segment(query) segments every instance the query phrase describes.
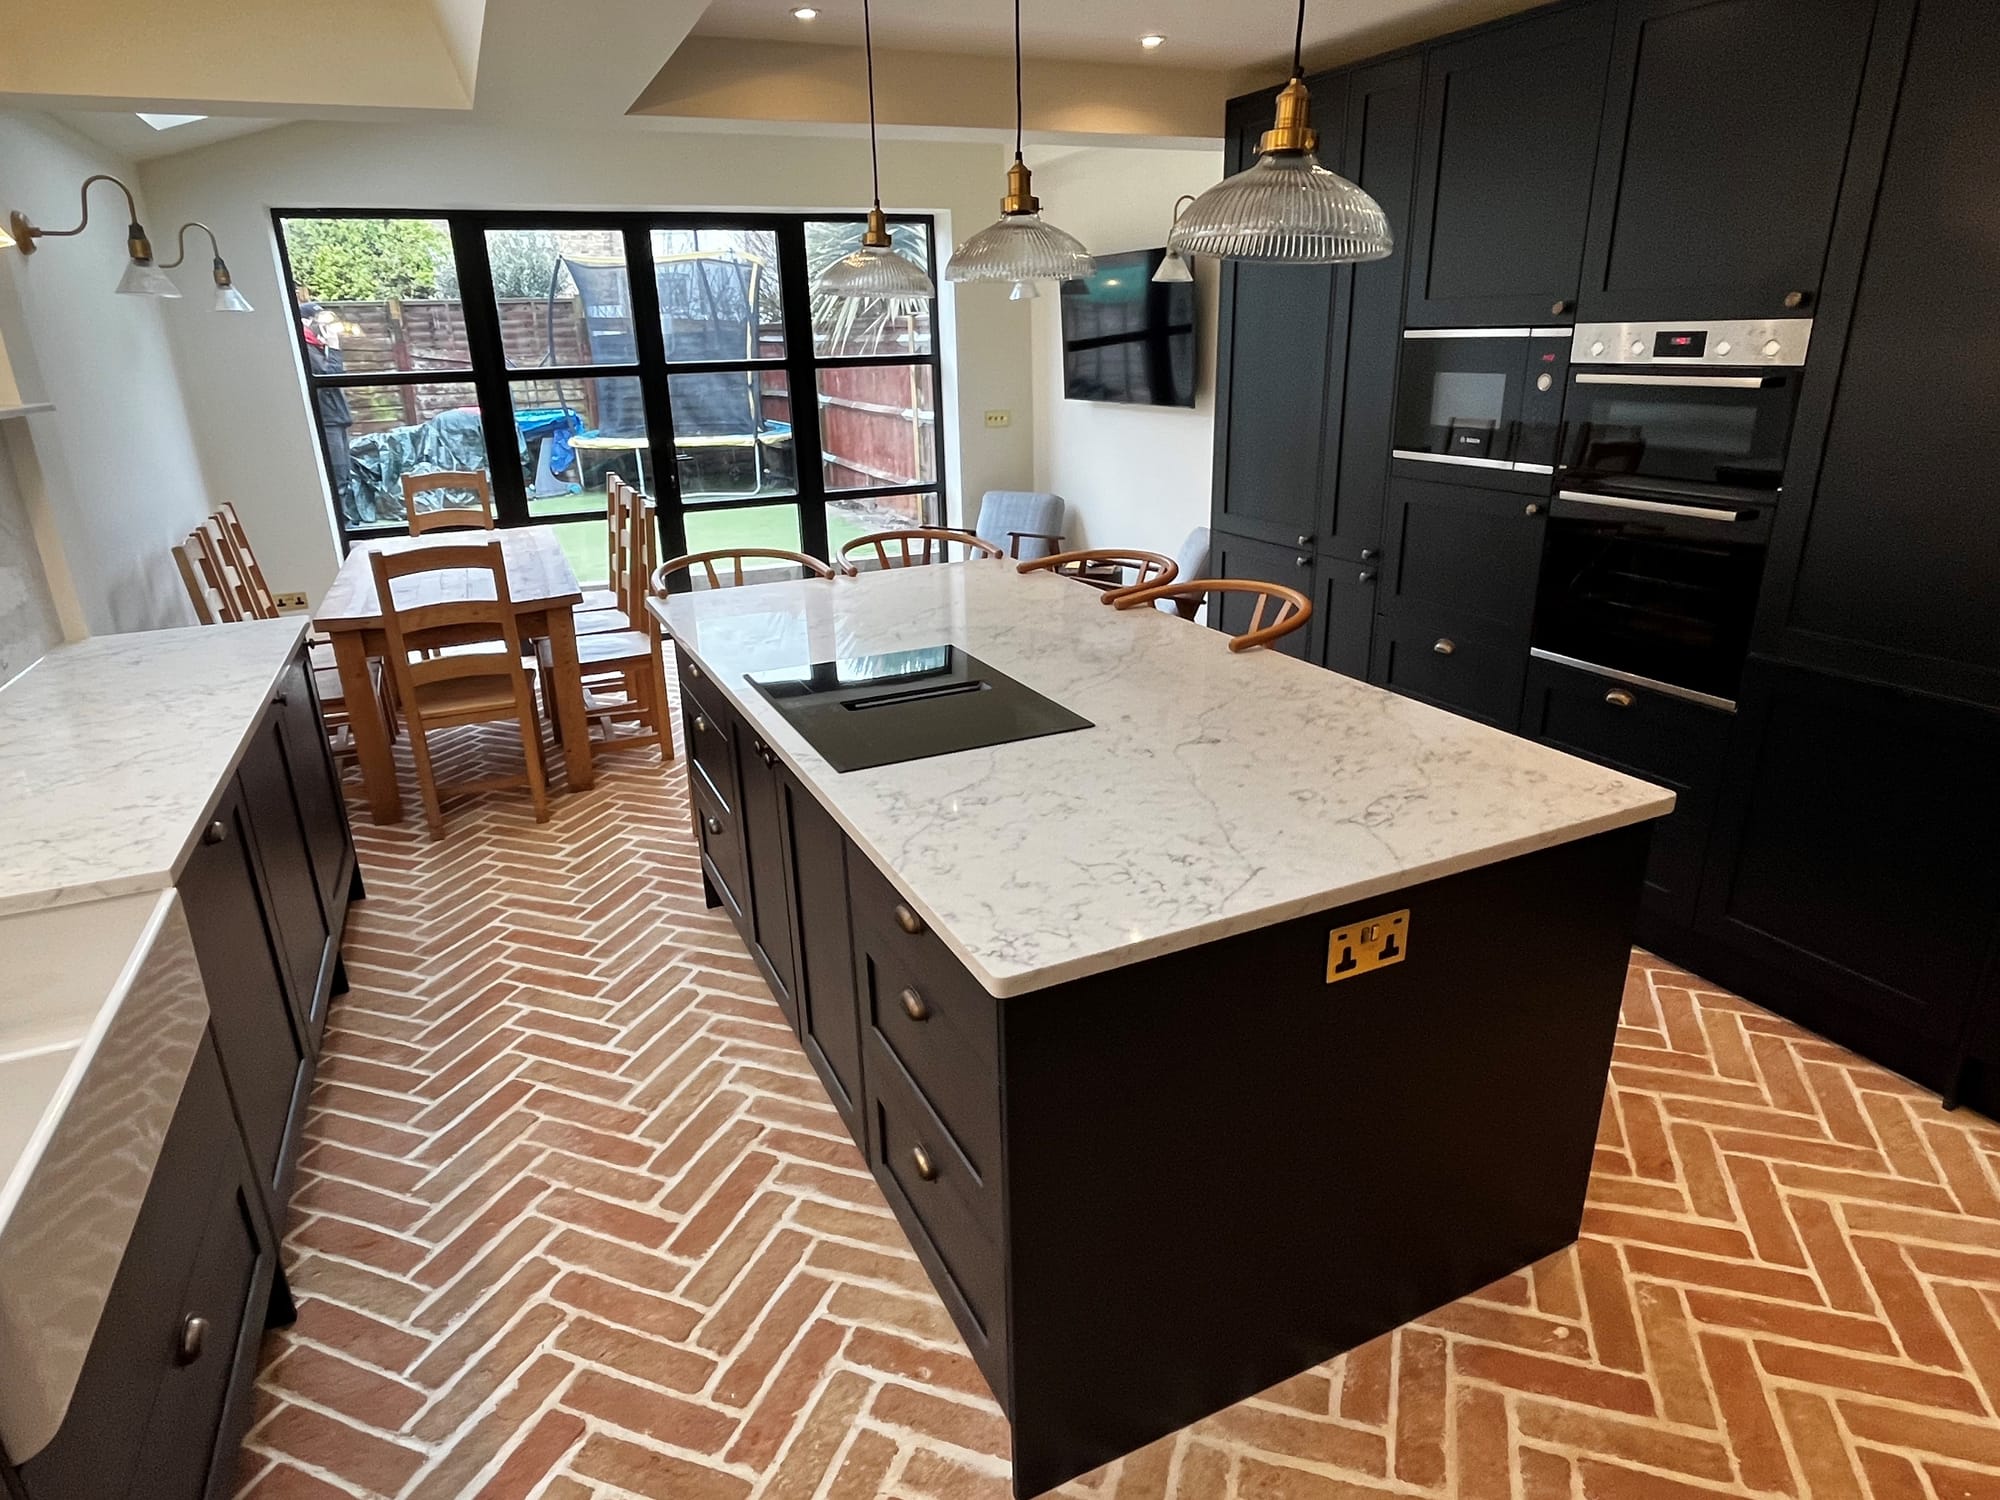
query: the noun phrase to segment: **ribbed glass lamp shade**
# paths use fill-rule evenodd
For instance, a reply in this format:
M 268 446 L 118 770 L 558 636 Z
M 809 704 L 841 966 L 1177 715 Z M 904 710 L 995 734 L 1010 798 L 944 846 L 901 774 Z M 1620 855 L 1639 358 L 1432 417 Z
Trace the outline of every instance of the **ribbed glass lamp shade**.
M 936 289 L 929 275 L 912 261 L 890 248 L 865 245 L 828 265 L 816 279 L 812 288 L 814 295 L 827 295 L 857 300 L 881 298 L 927 299 L 935 296 Z
M 1169 252 L 1237 260 L 1321 264 L 1369 261 L 1388 257 L 1394 240 L 1382 208 L 1365 190 L 1321 166 L 1311 151 L 1265 154 L 1252 166 L 1203 193 L 1183 212 L 1168 241 Z
M 151 296 L 163 298 L 178 298 L 182 294 L 172 280 L 152 262 L 130 259 L 115 289 L 118 294 Z
M 1194 281 L 1193 271 L 1179 250 L 1169 248 L 1163 257 L 1161 263 L 1150 279 L 1156 283 L 1186 283 Z
M 231 284 L 216 286 L 213 310 L 221 312 L 253 312 L 254 308 L 247 298 Z
M 1004 282 L 1061 281 L 1085 278 L 1095 270 L 1095 260 L 1077 239 L 1043 220 L 1038 212 L 1008 214 L 958 246 L 946 271 L 947 280 L 954 282 L 997 281 Z

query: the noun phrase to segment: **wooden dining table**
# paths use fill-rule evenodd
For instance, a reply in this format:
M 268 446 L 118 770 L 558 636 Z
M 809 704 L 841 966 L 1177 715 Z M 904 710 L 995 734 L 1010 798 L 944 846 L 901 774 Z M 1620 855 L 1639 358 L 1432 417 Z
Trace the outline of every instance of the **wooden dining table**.
M 372 551 L 397 552 L 487 539 L 481 535 L 456 532 L 358 543 L 344 561 L 314 616 L 315 626 L 330 637 L 371 815 L 377 824 L 400 822 L 403 809 L 387 725 L 368 664 L 387 655 L 388 645 L 369 556 Z M 499 529 L 489 534 L 501 547 L 510 592 L 523 639 L 548 640 L 556 701 L 553 705 L 569 790 L 584 791 L 593 784 L 591 748 L 572 608 L 582 600 L 582 589 L 552 526 Z M 462 595 L 474 574 L 460 569 L 408 576 L 397 584 L 397 602 L 405 608 L 445 602 Z M 465 643 L 483 638 L 474 632 Z

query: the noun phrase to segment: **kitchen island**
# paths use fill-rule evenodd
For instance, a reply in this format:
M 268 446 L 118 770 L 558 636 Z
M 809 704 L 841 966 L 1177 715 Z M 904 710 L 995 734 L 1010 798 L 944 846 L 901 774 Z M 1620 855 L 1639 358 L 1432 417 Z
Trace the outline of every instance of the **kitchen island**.
M 681 595 L 654 605 L 677 644 L 693 812 L 710 899 L 729 909 L 1013 1427 L 1015 1493 L 1035 1495 L 1561 1248 L 1579 1227 L 1651 820 L 1673 807 L 1663 790 L 1269 652 L 1231 655 L 1222 636 L 1156 610 L 1113 612 L 1086 586 L 986 561 Z M 841 773 L 780 707 L 787 682 L 934 675 L 944 645 L 1087 722 L 1084 727 Z M 912 751 L 931 738 L 923 717 L 965 712 L 960 693 L 895 705 Z

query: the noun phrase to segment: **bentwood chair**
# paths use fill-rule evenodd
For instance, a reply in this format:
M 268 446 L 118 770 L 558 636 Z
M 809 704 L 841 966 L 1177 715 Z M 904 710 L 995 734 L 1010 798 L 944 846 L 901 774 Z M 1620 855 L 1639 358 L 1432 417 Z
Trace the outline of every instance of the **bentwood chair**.
M 409 533 L 414 536 L 442 530 L 494 530 L 496 525 L 488 477 L 483 471 L 437 471 L 420 474 L 406 474 L 401 478 Z M 426 510 L 420 506 L 423 496 L 440 494 L 445 497 L 445 502 Z
M 657 504 L 633 491 L 625 510 L 628 552 L 626 596 L 640 622 L 632 629 L 578 635 L 579 669 L 583 677 L 586 715 L 599 730 L 592 751 L 656 744 L 663 762 L 675 759 L 659 624 L 642 602 L 657 556 Z M 554 683 L 553 658 L 546 641 L 539 643 L 539 662 L 545 689 Z M 620 730 L 619 724 L 636 724 L 637 730 Z
M 717 550 L 680 556 L 662 563 L 652 574 L 652 591 L 663 597 L 668 591 L 667 579 L 678 571 L 692 573 L 698 566 L 708 588 L 739 587 L 751 582 L 764 580 L 746 576 L 745 562 L 771 564 L 774 568 L 796 567 L 804 577 L 833 578 L 836 571 L 826 563 L 805 553 L 781 549 L 746 548 Z M 716 563 L 723 563 L 728 576 L 726 582 Z
M 871 533 L 851 540 L 840 548 L 838 560 L 841 571 L 849 576 L 856 576 L 862 570 L 849 557 L 873 549 L 877 568 L 884 569 L 927 565 L 952 561 L 950 549 L 955 546 L 964 548 L 967 560 L 979 557 L 1001 559 L 1006 555 L 1001 547 L 972 533 L 948 528 L 912 528 Z
M 1023 574 L 1045 570 L 1101 590 L 1103 603 L 1112 604 L 1122 593 L 1171 583 L 1177 575 L 1177 563 L 1164 555 L 1141 549 L 1077 549 L 1019 563 L 1017 571 Z
M 388 647 L 386 653 L 408 725 L 427 825 L 434 839 L 443 833 L 441 793 L 428 739 L 431 730 L 511 719 L 517 724 L 524 760 L 523 775 L 486 778 L 453 784 L 453 792 L 501 789 L 527 785 L 537 822 L 548 821 L 549 807 L 541 739 L 532 686 L 522 665 L 522 643 L 508 585 L 503 553 L 496 540 L 393 552 L 373 551 L 370 560 Z M 470 588 L 452 582 L 448 598 L 435 574 L 469 574 Z M 463 649 L 469 637 L 499 649 Z M 399 600 L 395 585 L 406 578 L 414 583 Z
M 1247 632 L 1231 637 L 1228 648 L 1234 653 L 1265 646 L 1305 626 L 1312 616 L 1312 604 L 1304 593 L 1284 585 L 1248 580 L 1195 578 L 1171 582 L 1153 587 L 1123 591 L 1108 601 L 1121 610 L 1169 600 L 1199 604 L 1203 598 L 1231 594 L 1253 597 L 1255 601 Z M 1265 623 L 1266 608 L 1273 608 L 1270 623 Z

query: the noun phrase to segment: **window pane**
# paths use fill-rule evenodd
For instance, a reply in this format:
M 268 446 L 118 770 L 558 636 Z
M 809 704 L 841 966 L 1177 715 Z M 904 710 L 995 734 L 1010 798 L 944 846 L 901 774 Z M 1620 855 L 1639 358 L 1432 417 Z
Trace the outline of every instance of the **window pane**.
M 510 368 L 636 363 L 637 355 L 622 232 L 614 229 L 548 230 L 488 230 L 486 238 L 507 363 Z
M 836 557 L 843 545 L 860 537 L 876 532 L 939 525 L 936 494 L 924 493 L 849 499 L 827 502 L 826 509 L 829 548 Z M 865 556 L 871 558 L 875 555 L 868 551 Z
M 775 232 L 767 230 L 696 227 L 654 229 L 651 241 L 667 359 L 671 362 L 738 360 L 781 360 L 785 357 L 783 312 Z
M 652 468 L 640 380 L 630 376 L 547 379 L 515 379 L 510 385 L 513 417 L 530 514 L 540 516 L 604 510 L 607 476 L 615 472 L 644 491 L 651 491 Z
M 607 587 L 610 568 L 606 523 L 599 518 L 557 524 L 550 527 L 563 549 L 582 587 L 586 589 Z
M 282 227 L 312 374 L 405 370 L 420 372 L 463 371 L 470 367 L 456 266 L 447 222 L 430 218 L 285 218 Z
M 488 470 L 488 455 L 474 388 L 465 382 L 375 387 L 323 388 L 311 396 L 326 441 L 330 483 L 347 527 L 400 526 L 406 522 L 401 481 L 404 475 L 442 470 Z
M 782 370 L 676 374 L 668 380 L 682 499 L 687 506 L 760 495 L 795 494 L 797 483 L 788 377 Z
M 858 489 L 936 481 L 936 448 L 933 371 L 927 364 L 832 368 L 818 372 L 824 483 L 828 490 Z
M 793 551 L 802 549 L 798 510 L 794 504 L 775 505 L 687 512 L 684 519 L 688 553 L 744 548 L 775 548 Z M 796 569 L 783 569 L 780 576 L 797 577 Z M 697 569 L 696 587 L 704 583 Z
M 924 355 L 932 352 L 931 304 L 930 300 L 876 299 L 853 300 L 829 296 L 813 298 L 814 353 L 824 356 Z M 828 265 L 860 248 L 865 225 L 859 222 L 808 221 L 804 226 L 809 278 L 815 279 Z M 893 247 L 920 266 L 928 266 L 929 230 L 923 224 L 891 223 L 890 232 Z

